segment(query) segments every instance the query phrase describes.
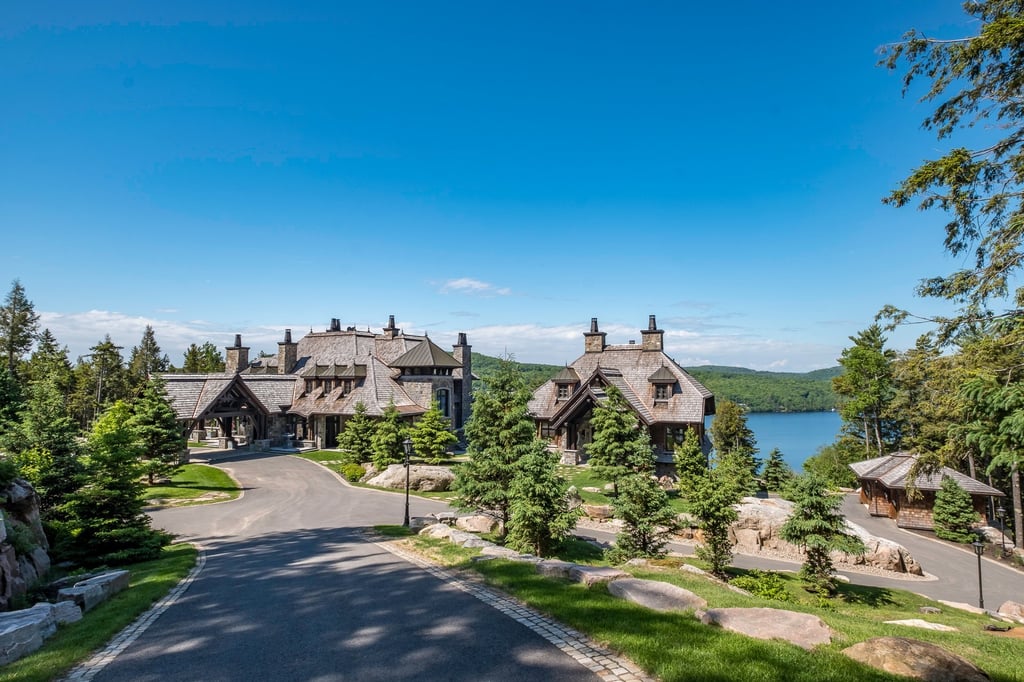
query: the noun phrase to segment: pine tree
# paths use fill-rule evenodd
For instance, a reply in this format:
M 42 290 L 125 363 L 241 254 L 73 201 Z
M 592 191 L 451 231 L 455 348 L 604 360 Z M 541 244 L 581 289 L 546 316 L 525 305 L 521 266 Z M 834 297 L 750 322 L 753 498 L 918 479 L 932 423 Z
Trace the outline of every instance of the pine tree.
M 894 351 L 885 348 L 886 339 L 879 324 L 874 324 L 850 338 L 854 345 L 843 350 L 839 363 L 845 369 L 844 373 L 832 379 L 834 392 L 840 397 L 840 411 L 849 431 L 861 438 L 867 455 L 876 454 L 881 456 L 896 437 L 894 423 L 888 417 L 888 406 L 895 396 L 895 388 L 893 378 Z
M 606 399 L 594 407 L 590 422 L 593 430 L 592 442 L 586 446 L 589 465 L 596 475 L 612 482 L 615 494 L 618 495 L 618 482 L 622 477 L 646 469 L 643 461 L 638 462 L 633 459 L 638 450 L 635 441 L 645 438 L 647 433 L 641 433 L 638 419 L 619 389 L 613 385 L 605 387 Z
M 944 475 L 940 490 L 936 492 L 933 510 L 933 516 L 935 532 L 938 537 L 960 543 L 969 543 L 977 538 L 971 529 L 979 520 L 978 514 L 973 507 L 971 496 L 951 477 Z
M 134 431 L 142 446 L 143 469 L 150 485 L 154 484 L 156 477 L 168 477 L 180 466 L 181 456 L 186 451 L 187 443 L 180 424 L 164 390 L 164 382 L 155 374 L 145 388 L 143 394 L 132 404 L 132 414 L 129 425 Z
M 403 461 L 404 457 L 403 441 L 406 435 L 406 430 L 401 421 L 400 413 L 393 402 L 389 402 L 376 426 L 371 440 L 372 450 L 372 461 L 379 471 L 392 464 Z
M 760 463 L 756 455 L 758 451 L 754 434 L 747 424 L 744 408 L 737 403 L 727 400 L 722 400 L 716 406 L 716 413 L 711 425 L 711 436 L 719 463 L 728 459 L 737 479 L 743 482 L 745 489 L 756 490 L 752 483 L 757 475 Z
M 89 435 L 85 485 L 70 496 L 63 508 L 68 520 L 65 525 L 66 532 L 57 548 L 58 555 L 87 565 L 118 564 L 153 559 L 170 540 L 170 535 L 152 529 L 143 509 L 140 456 L 143 450 L 130 424 L 131 410 L 126 403 L 118 401 L 100 416 Z
M 129 382 L 135 390 L 144 390 L 149 378 L 157 374 L 167 372 L 170 364 L 169 359 L 161 350 L 155 338 L 153 327 L 147 324 L 139 345 L 132 348 L 128 365 Z
M 15 426 L 18 420 L 18 416 L 24 405 L 24 398 L 21 385 L 16 376 L 9 370 L 5 364 L 0 364 L 0 443 L 3 443 L 3 434 Z
M 431 403 L 431 408 L 418 419 L 411 429 L 409 434 L 416 452 L 420 457 L 428 459 L 431 464 L 438 464 L 444 459 L 449 447 L 458 442 L 458 437 L 451 431 L 449 420 L 442 415 L 438 402 L 436 400 Z
M 363 401 L 358 401 L 355 406 L 355 414 L 346 420 L 343 430 L 339 437 L 338 448 L 344 452 L 344 459 L 346 463 L 359 464 L 370 460 L 372 453 L 372 441 L 376 426 L 373 420 L 367 414 L 367 409 Z
M 839 511 L 842 499 L 831 491 L 823 478 L 812 475 L 797 478 L 791 489 L 794 505 L 793 511 L 780 530 L 780 536 L 786 541 L 803 547 L 807 555 L 801 570 L 801 576 L 815 590 L 824 594 L 831 594 L 835 592 L 834 571 L 830 553 L 837 550 L 849 553 L 864 552 L 864 546 L 860 539 L 846 532 L 845 519 Z
M 463 510 L 482 510 L 497 515 L 504 529 L 510 521 L 511 485 L 519 469 L 520 460 L 535 450 L 537 440 L 534 423 L 526 408 L 531 394 L 514 362 L 507 358 L 500 360 L 494 374 L 485 377 L 482 390 L 475 391 L 471 418 L 465 425 L 468 461 L 457 467 L 453 490 L 457 495 L 456 505 Z
M 15 279 L 0 311 L 0 348 L 9 371 L 15 372 L 19 361 L 31 347 L 38 330 L 39 315 L 35 312 L 33 303 L 26 297 L 24 289 L 19 280 Z
M 695 429 L 687 429 L 683 442 L 675 447 L 674 458 L 679 490 L 684 496 L 689 494 L 698 479 L 706 475 L 708 467 L 707 455 L 702 450 L 698 435 Z
M 614 502 L 615 514 L 624 524 L 621 532 L 617 534 L 615 547 L 608 553 L 609 560 L 616 564 L 636 557 L 657 557 L 663 555 L 670 535 L 679 528 L 677 516 L 671 505 L 668 495 L 651 475 L 632 473 L 621 479 L 619 493 Z
M 74 386 L 74 377 L 72 367 L 69 360 L 67 347 L 61 348 L 48 328 L 40 334 L 35 349 L 25 367 L 25 373 L 29 382 L 36 382 L 48 378 L 54 379 L 59 389 L 65 393 L 70 393 Z
M 768 490 L 777 491 L 781 490 L 794 476 L 793 471 L 784 460 L 783 455 L 778 448 L 773 448 L 765 465 L 763 473 L 763 477 L 765 485 Z
M 205 342 L 201 347 L 193 343 L 185 351 L 182 369 L 183 373 L 216 373 L 225 371 L 226 364 L 222 354 L 212 342 Z
M 726 579 L 725 569 L 731 564 L 732 550 L 729 535 L 730 526 L 739 516 L 733 505 L 739 501 L 741 495 L 732 480 L 724 477 L 716 470 L 710 470 L 706 475 L 698 480 L 687 501 L 688 511 L 698 519 L 704 542 L 697 547 L 696 555 L 709 564 L 711 573 L 721 578 Z
M 522 456 L 518 464 L 518 470 L 512 482 L 510 492 L 511 504 L 506 545 L 517 551 L 530 553 L 542 557 L 549 556 L 571 532 L 580 513 L 579 509 L 570 509 L 567 496 L 568 482 L 556 473 L 558 458 L 554 453 L 549 452 L 543 442 L 535 440 L 532 451 Z

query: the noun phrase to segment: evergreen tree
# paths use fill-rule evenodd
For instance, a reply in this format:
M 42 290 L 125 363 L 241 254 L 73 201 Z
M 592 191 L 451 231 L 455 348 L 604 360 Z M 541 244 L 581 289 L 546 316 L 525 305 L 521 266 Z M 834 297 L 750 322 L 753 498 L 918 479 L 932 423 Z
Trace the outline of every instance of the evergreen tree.
M 371 440 L 372 450 L 372 459 L 375 466 L 381 471 L 391 464 L 397 463 L 404 460 L 404 451 L 403 442 L 406 435 L 406 429 L 402 423 L 399 411 L 393 402 L 389 402 L 376 426 Z
M 646 438 L 646 432 L 642 432 L 637 418 L 619 389 L 613 385 L 605 386 L 606 400 L 594 406 L 590 422 L 593 430 L 592 442 L 586 446 L 589 465 L 597 476 L 612 481 L 614 488 L 614 494 L 618 495 L 618 480 L 629 474 L 645 470 L 647 464 L 643 461 L 642 448 L 637 448 L 637 441 Z M 636 461 L 634 457 L 638 450 L 641 454 L 641 461 Z
M 747 425 L 745 408 L 729 400 L 722 400 L 716 406 L 716 413 L 711 425 L 711 437 L 719 463 L 728 462 L 729 469 L 734 473 L 738 481 L 742 482 L 744 488 L 752 492 L 757 488 L 753 483 L 761 463 L 756 456 L 758 450 L 753 432 Z
M 35 382 L 50 378 L 54 380 L 61 391 L 69 394 L 74 388 L 74 377 L 72 367 L 69 360 L 67 347 L 60 347 L 49 329 L 44 329 L 40 335 L 35 348 L 25 368 L 25 372 L 29 382 Z
M 887 407 L 894 397 L 893 367 L 895 352 L 885 348 L 886 339 L 877 323 L 849 338 L 854 344 L 843 350 L 839 363 L 846 371 L 833 379 L 833 389 L 841 399 L 840 411 L 850 433 L 862 438 L 866 454 L 870 456 L 873 450 L 877 455 L 883 455 L 889 444 L 899 439 L 892 421 L 887 418 L 888 412 Z
M 794 474 L 792 470 L 785 461 L 781 452 L 775 447 L 770 453 L 764 468 L 763 477 L 766 488 L 773 491 L 779 491 L 793 478 Z
M 132 415 L 128 424 L 134 431 L 142 446 L 142 455 L 143 469 L 150 485 L 154 484 L 156 477 L 169 477 L 180 465 L 181 457 L 188 446 L 180 424 L 164 390 L 164 382 L 154 374 L 141 395 L 132 405 Z
M 144 390 L 150 378 L 157 374 L 167 372 L 170 364 L 168 356 L 164 355 L 156 341 L 153 327 L 147 324 L 139 345 L 132 348 L 127 368 L 130 383 L 133 389 L 139 391 Z
M 537 438 L 534 423 L 526 408 L 531 394 L 514 362 L 507 358 L 501 360 L 495 373 L 485 377 L 482 388 L 474 393 L 472 414 L 464 429 L 467 440 L 468 462 L 457 467 L 453 490 L 458 495 L 455 504 L 462 510 L 483 510 L 494 514 L 502 521 L 502 528 L 507 528 L 510 519 L 511 487 L 523 457 L 535 451 Z
M 363 401 L 357 401 L 354 415 L 346 420 L 343 430 L 339 437 L 338 447 L 345 453 L 343 458 L 346 463 L 357 464 L 371 460 L 372 451 L 372 441 L 376 426 L 373 419 L 367 415 L 367 409 Z
M 431 464 L 439 464 L 445 456 L 449 447 L 457 442 L 458 438 L 451 430 L 449 420 L 442 415 L 436 399 L 432 404 L 430 409 L 419 418 L 410 430 L 410 437 L 416 451 L 420 457 L 428 459 Z
M 837 550 L 849 553 L 864 552 L 864 546 L 860 539 L 847 533 L 844 516 L 838 511 L 843 499 L 831 492 L 826 482 L 817 476 L 810 475 L 797 478 L 791 489 L 795 508 L 780 530 L 780 535 L 784 540 L 803 547 L 807 555 L 801 570 L 801 577 L 820 593 L 831 594 L 835 592 L 834 571 L 830 553 Z
M 15 373 L 18 363 L 31 347 L 38 330 L 39 315 L 35 312 L 33 303 L 26 297 L 25 291 L 19 280 L 15 278 L 0 310 L 0 348 L 9 371 Z
M 226 364 L 223 356 L 212 342 L 205 342 L 201 347 L 193 343 L 185 350 L 182 371 L 186 373 L 217 373 L 225 371 Z
M 623 521 L 623 529 L 617 534 L 615 547 L 608 552 L 608 559 L 616 564 L 636 557 L 657 557 L 663 555 L 670 535 L 679 528 L 677 516 L 671 505 L 668 495 L 651 475 L 632 473 L 621 479 L 619 494 L 614 501 L 616 518 Z
M 82 466 L 78 454 L 79 446 L 76 440 L 79 428 L 69 413 L 64 395 L 53 378 L 46 378 L 31 384 L 29 395 L 16 427 L 7 432 L 4 446 L 10 451 L 23 475 L 34 485 L 41 501 L 41 511 L 46 519 L 59 515 L 59 508 L 70 494 L 81 485 Z
M 944 476 L 942 482 L 940 490 L 936 492 L 933 510 L 933 516 L 935 532 L 938 537 L 956 542 L 967 543 L 974 541 L 977 537 L 972 531 L 972 527 L 979 522 L 979 516 L 973 507 L 971 495 L 961 487 L 952 477 Z
M 832 487 L 855 487 L 858 479 L 848 464 L 862 460 L 864 455 L 862 442 L 848 435 L 843 435 L 832 444 L 820 447 L 813 456 L 803 462 L 803 471 L 807 474 L 815 475 L 823 479 Z
M 128 381 L 123 359 L 120 352 L 121 347 L 115 345 L 108 334 L 103 340 L 89 349 L 93 352 L 80 359 L 74 371 L 75 383 L 71 401 L 72 410 L 79 419 L 83 426 L 96 417 L 108 405 L 128 397 Z
M 744 456 L 742 452 L 729 450 L 715 457 L 715 471 L 720 479 L 726 482 L 742 496 L 751 496 L 756 494 L 758 489 L 757 481 L 751 471 L 749 458 Z
M 674 456 L 679 490 L 684 496 L 689 494 L 696 482 L 707 473 L 708 467 L 707 457 L 701 447 L 698 435 L 695 429 L 687 429 L 683 442 L 675 447 Z
M 153 559 L 170 540 L 170 535 L 151 529 L 149 519 L 143 512 L 143 488 L 140 478 L 142 467 L 140 460 L 143 450 L 130 423 L 131 411 L 128 405 L 120 401 L 115 403 L 96 421 L 88 440 L 87 483 L 70 496 L 64 508 L 68 520 L 64 526 L 65 532 L 57 548 L 58 555 L 87 565 L 118 564 Z
M 21 385 L 16 376 L 9 370 L 5 364 L 0 364 L 0 443 L 3 443 L 3 434 L 16 426 L 19 414 L 23 407 L 24 399 Z
M 717 470 L 710 470 L 706 475 L 698 480 L 687 501 L 688 511 L 697 518 L 704 541 L 697 547 L 696 555 L 710 565 L 710 572 L 722 579 L 726 579 L 725 569 L 731 564 L 732 548 L 729 538 L 729 527 L 739 516 L 733 505 L 740 500 L 740 493 L 732 480 L 723 477 Z
M 580 510 L 569 508 L 567 495 L 569 483 L 557 473 L 558 456 L 546 449 L 545 443 L 535 439 L 530 451 L 522 456 L 510 489 L 511 504 L 506 541 L 507 546 L 517 551 L 530 553 L 542 557 L 549 556 L 564 540 L 575 526 Z

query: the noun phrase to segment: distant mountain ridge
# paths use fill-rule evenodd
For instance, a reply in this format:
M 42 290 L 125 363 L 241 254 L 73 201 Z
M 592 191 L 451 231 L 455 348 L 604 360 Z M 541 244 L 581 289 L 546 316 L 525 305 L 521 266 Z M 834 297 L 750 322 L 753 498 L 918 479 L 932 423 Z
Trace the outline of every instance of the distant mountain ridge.
M 831 387 L 831 379 L 844 371 L 838 366 L 801 373 L 764 371 L 730 366 L 705 365 L 683 368 L 714 393 L 718 399 L 727 399 L 744 405 L 752 412 L 791 412 L 828 411 L 838 407 L 838 400 Z M 524 363 L 516 362 L 532 389 L 554 377 L 564 366 L 535 363 Z M 473 370 L 477 376 L 484 376 L 494 371 L 500 359 L 473 352 L 472 356 Z

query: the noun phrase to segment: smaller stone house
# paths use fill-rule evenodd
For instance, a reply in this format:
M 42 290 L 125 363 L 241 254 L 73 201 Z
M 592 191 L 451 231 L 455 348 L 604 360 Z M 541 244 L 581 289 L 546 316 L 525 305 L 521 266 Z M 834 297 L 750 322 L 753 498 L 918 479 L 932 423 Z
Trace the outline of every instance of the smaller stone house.
M 933 511 L 936 492 L 941 488 L 942 480 L 947 476 L 954 479 L 971 497 L 980 521 L 987 520 L 987 508 L 990 497 L 1004 497 L 1002 492 L 948 467 L 944 467 L 931 474 L 919 474 L 913 481 L 913 487 L 920 493 L 911 499 L 908 494 L 909 476 L 911 468 L 918 458 L 917 453 L 897 452 L 892 454 L 849 464 L 857 476 L 860 487 L 860 503 L 867 505 L 869 514 L 873 516 L 886 516 L 896 521 L 897 526 L 911 529 L 934 530 Z

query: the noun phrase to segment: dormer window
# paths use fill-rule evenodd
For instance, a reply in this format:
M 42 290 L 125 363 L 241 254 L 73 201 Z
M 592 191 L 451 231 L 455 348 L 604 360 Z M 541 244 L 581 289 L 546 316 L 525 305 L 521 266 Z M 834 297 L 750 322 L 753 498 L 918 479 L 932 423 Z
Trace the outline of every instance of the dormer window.
M 647 379 L 653 385 L 653 396 L 655 402 L 666 402 L 670 399 L 677 380 L 675 375 L 667 367 L 663 365 Z
M 579 383 L 581 379 L 573 368 L 567 366 L 552 379 L 556 385 L 556 401 L 568 400 Z
M 670 396 L 670 392 L 671 386 L 667 384 L 656 384 L 655 387 L 655 400 L 668 400 Z
M 569 398 L 570 394 L 570 384 L 559 384 L 557 387 L 557 400 L 565 400 Z

